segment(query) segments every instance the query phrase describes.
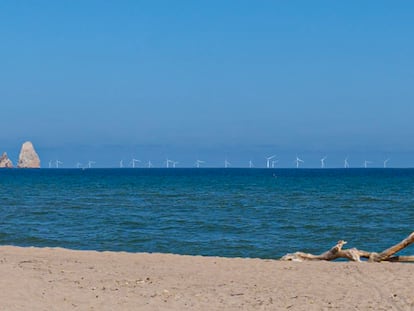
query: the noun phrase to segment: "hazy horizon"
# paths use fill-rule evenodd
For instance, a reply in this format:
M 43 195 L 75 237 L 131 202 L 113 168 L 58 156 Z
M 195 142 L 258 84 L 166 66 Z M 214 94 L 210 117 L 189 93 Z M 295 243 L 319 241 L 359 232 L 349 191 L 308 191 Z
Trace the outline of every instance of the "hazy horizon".
M 278 155 L 280 167 L 293 167 L 296 155 L 304 159 L 303 167 L 320 167 L 320 158 L 327 156 L 326 167 L 341 167 L 347 156 L 352 167 L 361 167 L 365 160 L 373 161 L 372 166 L 381 167 L 384 160 L 390 157 L 389 167 L 414 167 L 414 148 L 410 135 L 413 131 L 414 95 L 412 87 L 414 80 L 413 3 L 303 1 L 254 3 L 246 1 L 173 2 L 156 0 L 151 2 L 129 1 L 104 3 L 100 1 L 76 2 L 43 1 L 39 3 L 7 1 L 0 2 L 0 35 L 2 39 L 0 82 L 1 117 L 0 122 L 0 152 L 6 151 L 15 164 L 22 141 L 31 140 L 41 156 L 42 168 L 58 158 L 67 168 L 93 159 L 101 167 L 116 167 L 122 158 L 126 163 L 133 158 L 160 164 L 168 157 L 188 167 L 199 158 L 217 167 L 226 158 L 236 166 L 247 166 L 250 159 L 259 167 L 265 166 L 267 156 Z
M 103 145 L 89 146 L 85 145 L 74 147 L 70 145 L 57 147 L 50 149 L 33 142 L 36 151 L 40 156 L 42 168 L 48 168 L 50 161 L 54 169 L 57 160 L 61 162 L 59 168 L 76 168 L 80 163 L 80 167 L 87 167 L 89 161 L 95 161 L 94 168 L 113 168 L 120 167 L 120 161 L 123 161 L 123 167 L 133 167 L 132 159 L 140 160 L 134 165 L 138 168 L 148 167 L 148 160 L 155 167 L 166 167 L 166 159 L 177 162 L 176 168 L 191 167 L 196 167 L 196 160 L 202 160 L 201 167 L 224 167 L 224 161 L 228 160 L 233 168 L 249 167 L 251 160 L 254 168 L 267 168 L 267 157 L 275 156 L 269 160 L 269 166 L 276 168 L 296 168 L 296 156 L 305 162 L 299 164 L 299 168 L 322 168 L 321 158 L 325 158 L 325 168 L 343 168 L 347 158 L 350 168 L 363 168 L 365 161 L 369 161 L 367 168 L 376 168 L 384 166 L 384 161 L 388 159 L 387 168 L 414 168 L 413 153 L 409 152 L 402 153 L 375 151 L 377 152 L 359 152 L 347 153 L 343 151 L 335 151 L 323 153 L 315 150 L 306 150 L 298 153 L 291 150 L 282 150 L 269 146 L 262 146 L 255 148 L 240 145 L 227 148 L 193 146 L 165 145 L 132 146 L 112 145 Z M 16 166 L 20 148 L 19 144 L 5 151 Z

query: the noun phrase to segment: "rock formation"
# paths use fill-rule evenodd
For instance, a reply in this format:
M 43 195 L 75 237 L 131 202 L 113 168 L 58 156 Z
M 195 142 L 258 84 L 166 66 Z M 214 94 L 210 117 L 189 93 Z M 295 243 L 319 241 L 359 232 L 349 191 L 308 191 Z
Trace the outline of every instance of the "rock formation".
M 19 157 L 19 159 L 17 167 L 20 168 L 40 168 L 40 161 L 39 157 L 34 149 L 33 145 L 29 140 L 22 145 Z
M 0 158 L 0 168 L 11 168 L 13 167 L 13 163 L 12 162 L 8 157 L 6 152 L 4 152 L 2 156 Z

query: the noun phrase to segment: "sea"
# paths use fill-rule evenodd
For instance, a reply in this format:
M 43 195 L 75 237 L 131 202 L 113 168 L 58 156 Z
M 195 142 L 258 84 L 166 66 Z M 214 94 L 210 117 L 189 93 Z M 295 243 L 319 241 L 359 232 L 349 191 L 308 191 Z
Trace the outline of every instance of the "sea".
M 0 169 L 0 245 L 55 247 L 83 250 L 169 253 L 193 255 L 277 259 L 289 252 L 302 251 L 318 254 L 328 250 L 341 239 L 348 241 L 347 247 L 379 252 L 400 241 L 414 231 L 414 169 L 352 169 L 267 169 L 207 168 L 91 169 Z M 400 254 L 414 254 L 414 247 L 409 247 Z

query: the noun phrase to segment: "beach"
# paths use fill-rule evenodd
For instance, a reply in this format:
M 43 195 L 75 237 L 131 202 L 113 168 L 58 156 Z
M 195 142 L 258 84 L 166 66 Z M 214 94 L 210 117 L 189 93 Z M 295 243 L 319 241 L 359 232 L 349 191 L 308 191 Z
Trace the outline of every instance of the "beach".
M 45 248 L 0 246 L 0 310 L 336 310 L 414 310 L 414 265 L 397 263 L 311 262 L 285 262 L 274 260 L 239 258 L 229 258 L 140 253 L 77 251 L 58 248 Z

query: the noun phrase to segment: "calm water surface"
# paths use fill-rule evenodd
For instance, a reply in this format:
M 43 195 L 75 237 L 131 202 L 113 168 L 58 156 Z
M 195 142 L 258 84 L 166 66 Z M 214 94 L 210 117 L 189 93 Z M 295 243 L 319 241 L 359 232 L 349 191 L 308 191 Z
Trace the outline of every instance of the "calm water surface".
M 348 246 L 377 252 L 404 238 L 414 230 L 414 169 L 404 169 L 206 169 L 93 169 L 79 170 L 51 169 L 29 170 L 8 169 L 0 170 L 0 244 L 27 246 L 56 246 L 69 248 L 139 252 L 163 252 L 185 254 L 240 257 L 278 258 L 286 253 L 299 250 L 316 253 L 324 252 L 340 239 L 348 240 Z M 414 253 L 409 247 L 408 253 Z

